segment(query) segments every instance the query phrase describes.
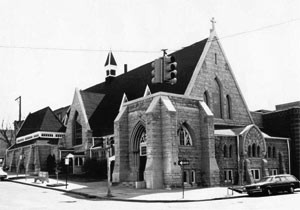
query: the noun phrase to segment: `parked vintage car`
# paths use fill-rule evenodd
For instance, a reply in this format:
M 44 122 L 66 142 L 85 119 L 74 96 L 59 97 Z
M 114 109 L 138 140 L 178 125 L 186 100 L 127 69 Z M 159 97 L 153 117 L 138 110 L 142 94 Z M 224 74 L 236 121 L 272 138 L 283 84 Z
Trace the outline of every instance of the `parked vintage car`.
M 2 181 L 7 178 L 7 173 L 3 171 L 2 167 L 0 167 L 0 180 Z
M 260 194 L 270 195 L 279 192 L 285 192 L 294 193 L 294 189 L 295 189 L 300 187 L 300 183 L 298 179 L 292 175 L 288 174 L 281 174 L 279 175 L 267 176 L 263 178 L 258 182 L 253 184 L 247 185 L 245 187 L 246 192 L 251 196 L 251 195 Z

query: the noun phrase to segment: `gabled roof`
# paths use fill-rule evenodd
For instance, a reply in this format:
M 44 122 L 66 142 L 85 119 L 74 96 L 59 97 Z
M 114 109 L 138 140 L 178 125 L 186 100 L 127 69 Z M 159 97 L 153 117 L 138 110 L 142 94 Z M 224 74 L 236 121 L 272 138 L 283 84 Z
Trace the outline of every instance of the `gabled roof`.
M 40 110 L 29 114 L 22 125 L 17 135 L 17 137 L 19 137 L 39 131 L 61 132 L 65 132 L 65 127 L 56 116 L 52 110 L 48 107 L 45 108 Z
M 80 92 L 87 116 L 88 119 L 90 119 L 90 118 L 102 100 L 104 96 L 104 94 L 92 93 L 93 92 L 81 91 Z
M 243 128 L 229 129 L 224 129 L 214 130 L 214 134 L 220 136 L 236 136 L 241 135 L 252 126 L 254 125 L 249 125 Z M 287 139 L 289 138 L 285 138 L 279 137 L 271 136 L 267 134 L 262 131 L 261 130 L 262 135 L 264 138 L 275 139 Z
M 146 86 L 149 86 L 151 93 L 161 92 L 160 91 L 178 94 L 184 94 L 187 87 L 206 44 L 207 39 L 200 41 L 173 53 L 171 55 L 175 56 L 177 64 L 177 83 L 173 85 L 165 84 L 152 84 L 151 81 L 152 77 L 151 72 L 152 68 L 150 62 L 126 73 L 118 76 L 108 81 L 96 85 L 86 89 L 85 91 L 89 92 L 105 94 L 100 104 L 96 109 L 94 113 L 89 120 L 90 125 L 94 136 L 101 136 L 111 134 L 113 133 L 114 120 L 118 113 L 123 94 L 125 93 L 129 101 L 141 97 L 143 97 Z

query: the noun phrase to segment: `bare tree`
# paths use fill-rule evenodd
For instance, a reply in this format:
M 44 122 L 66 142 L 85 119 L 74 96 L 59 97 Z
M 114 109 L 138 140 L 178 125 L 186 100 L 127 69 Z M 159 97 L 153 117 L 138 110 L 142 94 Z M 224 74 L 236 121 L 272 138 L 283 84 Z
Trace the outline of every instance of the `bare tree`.
M 4 121 L 3 119 L 2 124 L 0 130 L 0 141 L 2 141 L 6 143 L 7 144 L 7 148 L 11 146 L 13 141 L 14 135 L 14 131 L 11 129 L 9 129 L 9 126 L 4 126 Z

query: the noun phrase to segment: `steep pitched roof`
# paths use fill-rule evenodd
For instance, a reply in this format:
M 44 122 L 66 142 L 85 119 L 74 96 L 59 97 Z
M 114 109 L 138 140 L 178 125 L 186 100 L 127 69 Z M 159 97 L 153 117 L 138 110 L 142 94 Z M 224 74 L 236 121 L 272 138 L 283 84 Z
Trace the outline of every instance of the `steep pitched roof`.
M 49 107 L 40 110 L 33 113 L 30 113 L 25 120 L 17 135 L 17 137 L 19 137 L 39 131 L 61 132 L 62 132 L 66 131 L 64 126 Z
M 129 101 L 143 96 L 146 86 L 149 86 L 151 93 L 161 92 L 160 91 L 180 94 L 184 94 L 186 89 L 193 74 L 194 70 L 206 44 L 207 39 L 200 41 L 173 53 L 171 55 L 175 56 L 177 64 L 177 83 L 173 85 L 165 84 L 152 84 L 151 81 L 152 77 L 151 72 L 152 69 L 151 62 L 141 66 L 124 74 L 118 76 L 113 79 L 96 85 L 86 89 L 85 91 L 96 93 L 106 94 L 105 95 L 89 121 L 94 136 L 101 136 L 111 134 L 113 133 L 114 120 L 118 113 L 120 104 L 124 93 L 125 93 Z
M 102 100 L 104 96 L 104 94 L 92 93 L 93 92 L 81 91 L 80 92 L 87 116 L 88 120 L 92 116 L 94 112 Z

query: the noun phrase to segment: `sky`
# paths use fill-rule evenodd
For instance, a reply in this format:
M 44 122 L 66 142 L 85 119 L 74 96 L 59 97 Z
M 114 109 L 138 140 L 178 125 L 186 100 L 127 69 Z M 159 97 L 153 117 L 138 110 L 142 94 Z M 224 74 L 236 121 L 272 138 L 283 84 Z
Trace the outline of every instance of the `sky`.
M 8 124 L 18 119 L 19 105 L 15 99 L 22 96 L 22 119 L 25 119 L 28 114 L 48 106 L 53 110 L 72 104 L 75 88 L 84 89 L 104 81 L 105 77 L 104 64 L 109 50 L 112 50 L 118 66 L 118 74 L 122 74 L 124 64 L 128 65 L 129 70 L 154 60 L 162 55 L 161 49 L 167 49 L 169 53 L 209 37 L 212 16 L 216 21 L 215 27 L 216 31 L 236 79 L 248 106 L 251 111 L 262 109 L 274 110 L 276 105 L 300 100 L 299 86 L 300 76 L 300 1 L 296 0 L 164 0 L 157 1 L 149 0 L 0 0 L 0 121 Z

